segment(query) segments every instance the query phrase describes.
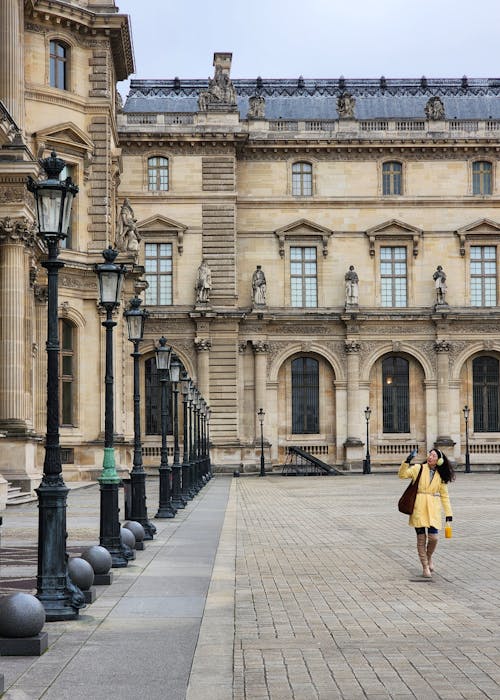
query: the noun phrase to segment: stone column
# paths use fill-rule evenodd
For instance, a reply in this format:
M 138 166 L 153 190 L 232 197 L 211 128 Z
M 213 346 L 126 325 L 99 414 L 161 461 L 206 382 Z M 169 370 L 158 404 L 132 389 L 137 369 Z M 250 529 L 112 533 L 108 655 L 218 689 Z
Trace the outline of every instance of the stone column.
M 25 324 L 26 296 L 27 284 L 25 264 L 25 244 L 31 240 L 31 232 L 24 218 L 13 219 L 6 217 L 0 221 L 1 266 L 0 279 L 0 297 L 2 301 L 2 312 L 0 316 L 0 426 L 12 433 L 26 433 L 28 417 L 26 413 L 25 384 L 26 372 L 32 361 L 32 347 L 26 347 Z
M 209 377 L 210 369 L 210 357 L 211 341 L 207 339 L 196 338 L 194 342 L 197 353 L 197 362 L 198 388 L 207 404 L 210 404 L 210 381 Z
M 255 439 L 260 441 L 260 422 L 256 414 L 260 407 L 266 411 L 266 393 L 267 353 L 269 349 L 268 344 L 263 341 L 254 341 L 252 343 L 255 359 L 255 414 L 254 418 L 255 432 Z
M 346 463 L 355 462 L 362 459 L 362 449 L 363 443 L 359 436 L 361 428 L 360 427 L 361 414 L 359 400 L 359 353 L 361 346 L 359 342 L 352 340 L 346 340 L 344 347 L 347 358 L 347 438 L 344 444 L 345 448 Z
M 441 339 L 434 344 L 434 348 L 437 354 L 437 430 L 436 447 L 449 447 L 455 444 L 450 435 L 450 406 L 449 383 L 449 354 L 451 347 L 450 343 Z
M 0 5 L 0 99 L 4 104 L 19 128 L 23 131 L 25 122 L 24 103 L 24 41 L 22 35 L 24 31 L 23 8 L 23 3 L 18 0 L 1 0 Z

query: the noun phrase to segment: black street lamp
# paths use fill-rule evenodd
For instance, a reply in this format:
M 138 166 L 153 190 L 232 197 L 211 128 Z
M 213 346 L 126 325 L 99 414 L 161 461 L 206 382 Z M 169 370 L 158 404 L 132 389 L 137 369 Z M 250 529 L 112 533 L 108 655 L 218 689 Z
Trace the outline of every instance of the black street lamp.
M 95 270 L 98 277 L 99 289 L 99 304 L 106 310 L 106 320 L 101 323 L 106 329 L 105 343 L 106 349 L 105 391 L 105 426 L 103 468 L 99 478 L 100 488 L 100 545 L 108 549 L 112 558 L 112 567 L 119 568 L 128 566 L 128 559 L 132 558 L 133 552 L 126 554 L 121 542 L 120 531 L 118 490 L 121 480 L 116 471 L 114 447 L 114 386 L 113 363 L 113 337 L 112 330 L 117 324 L 112 318 L 113 312 L 120 303 L 121 290 L 125 271 L 124 266 L 114 263 L 119 252 L 110 246 L 102 252 L 105 262 L 95 266 Z
M 465 473 L 471 473 L 470 457 L 469 448 L 469 443 L 468 422 L 470 413 L 470 409 L 467 404 L 463 407 L 463 411 L 465 422 L 465 437 L 466 441 L 465 460 Z
M 40 162 L 47 175 L 47 180 L 37 182 L 28 177 L 27 189 L 33 194 L 35 199 L 39 236 L 47 246 L 48 256 L 41 264 L 46 268 L 48 280 L 47 353 L 47 404 L 45 454 L 42 481 L 37 489 L 39 514 L 37 581 L 37 596 L 44 607 L 47 621 L 69 620 L 78 617 L 78 609 L 84 605 L 83 596 L 79 590 L 69 586 L 66 553 L 66 513 L 68 489 L 63 481 L 59 433 L 59 370 L 58 293 L 58 272 L 65 264 L 58 259 L 60 241 L 66 239 L 71 213 L 72 202 L 79 190 L 69 177 L 64 181 L 60 181 L 60 174 L 66 164 L 52 152 L 51 156 Z
M 182 472 L 182 496 L 185 501 L 192 500 L 194 494 L 191 491 L 191 486 L 189 456 L 189 434 L 188 413 L 189 391 L 189 376 L 184 368 L 181 374 L 181 389 L 183 409 L 183 447 Z
M 371 414 L 371 410 L 369 406 L 367 406 L 364 412 L 366 423 L 366 456 L 363 462 L 363 474 L 371 474 L 371 459 L 369 447 L 369 425 Z
M 134 363 L 133 385 L 134 417 L 134 444 L 133 467 L 130 474 L 131 484 L 131 506 L 130 519 L 139 522 L 145 530 L 144 540 L 152 540 L 157 528 L 148 519 L 146 500 L 146 474 L 143 466 L 141 436 L 140 415 L 140 388 L 139 365 L 140 356 L 139 345 L 143 339 L 145 322 L 148 316 L 147 310 L 139 308 L 143 300 L 136 296 L 130 300 L 129 308 L 123 312 L 127 322 L 129 340 L 133 343 L 134 349 L 132 355 Z
M 199 492 L 200 487 L 197 481 L 196 460 L 196 412 L 195 407 L 196 389 L 192 380 L 189 381 L 188 398 L 188 406 L 190 430 L 189 431 L 189 451 L 190 477 L 191 491 L 194 497 Z
M 159 506 L 155 518 L 171 518 L 175 517 L 176 511 L 171 502 L 171 487 L 170 483 L 171 471 L 168 461 L 167 440 L 167 417 L 168 413 L 167 396 L 167 383 L 169 379 L 170 361 L 172 350 L 171 346 L 168 346 L 166 338 L 162 336 L 156 349 L 156 363 L 159 374 L 161 389 L 161 436 L 162 440 L 160 465 L 159 470 Z
M 182 485 L 182 467 L 180 461 L 179 436 L 178 405 L 179 386 L 181 367 L 181 362 L 175 353 L 172 353 L 170 365 L 170 380 L 172 388 L 173 422 L 174 446 L 172 469 L 172 504 L 175 509 L 181 509 L 186 506 L 186 502 L 182 497 L 181 493 Z
M 262 407 L 261 407 L 257 413 L 258 418 L 260 422 L 261 443 L 260 466 L 260 471 L 259 476 L 262 477 L 266 476 L 265 468 L 264 451 L 263 431 L 263 427 L 265 412 Z
M 210 406 L 206 406 L 206 433 L 207 455 L 208 477 L 210 479 L 213 477 L 212 470 L 210 452 L 210 426 L 211 414 L 212 412 Z

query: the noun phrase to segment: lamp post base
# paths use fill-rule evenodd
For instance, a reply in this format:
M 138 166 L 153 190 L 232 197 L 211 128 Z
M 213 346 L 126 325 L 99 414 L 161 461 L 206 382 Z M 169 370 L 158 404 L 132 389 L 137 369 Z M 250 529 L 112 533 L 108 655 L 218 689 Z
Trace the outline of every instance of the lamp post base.
M 131 487 L 131 499 L 130 520 L 138 522 L 143 526 L 145 534 L 143 540 L 152 540 L 156 531 L 154 524 L 149 521 L 147 512 L 145 480 L 146 476 L 144 470 L 136 470 L 132 469 L 130 473 Z
M 110 552 L 112 560 L 112 568 L 122 568 L 128 566 L 128 561 L 131 557 L 127 555 L 121 543 L 119 515 L 118 492 L 118 483 L 109 483 L 100 481 L 100 538 L 99 543 Z

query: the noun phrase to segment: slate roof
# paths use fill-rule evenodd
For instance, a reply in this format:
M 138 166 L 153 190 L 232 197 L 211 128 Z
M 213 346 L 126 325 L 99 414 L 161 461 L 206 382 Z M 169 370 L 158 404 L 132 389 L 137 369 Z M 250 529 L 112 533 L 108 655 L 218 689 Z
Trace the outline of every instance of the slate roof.
M 236 79 L 232 82 L 238 96 L 238 108 L 242 119 L 246 118 L 248 107 L 248 97 L 259 94 L 265 98 L 265 117 L 270 120 L 327 119 L 337 119 L 337 98 L 344 92 L 350 93 L 355 99 L 355 117 L 362 120 L 392 118 L 425 119 L 425 106 L 430 97 L 439 96 L 443 102 L 447 119 L 500 119 L 500 78 L 490 79 L 357 79 L 265 79 L 257 78 L 256 80 Z M 172 112 L 196 113 L 199 92 L 208 88 L 208 80 L 185 80 L 176 78 L 172 80 L 132 80 L 124 108 L 125 113 Z

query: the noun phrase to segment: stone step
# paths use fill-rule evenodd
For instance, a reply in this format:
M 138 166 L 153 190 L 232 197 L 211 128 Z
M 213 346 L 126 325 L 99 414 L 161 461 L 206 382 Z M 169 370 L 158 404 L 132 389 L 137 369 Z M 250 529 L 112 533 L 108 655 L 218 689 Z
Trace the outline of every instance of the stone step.
M 6 505 L 9 506 L 22 504 L 31 502 L 37 500 L 37 496 L 32 494 L 28 492 L 22 492 L 20 487 L 13 486 L 10 482 L 8 483 L 7 500 Z

